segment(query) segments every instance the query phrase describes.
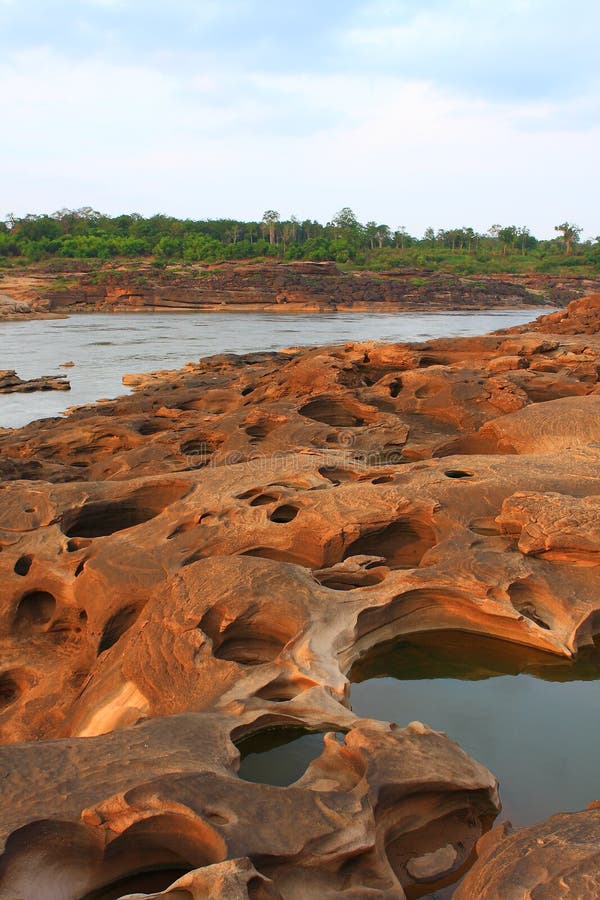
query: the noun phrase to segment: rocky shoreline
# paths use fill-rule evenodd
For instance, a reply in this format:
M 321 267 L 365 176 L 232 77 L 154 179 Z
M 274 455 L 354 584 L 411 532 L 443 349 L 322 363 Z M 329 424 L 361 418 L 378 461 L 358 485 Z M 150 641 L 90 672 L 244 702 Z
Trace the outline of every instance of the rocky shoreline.
M 169 267 L 159 271 L 147 263 L 132 271 L 114 266 L 99 271 L 54 273 L 33 270 L 13 271 L 4 273 L 0 286 L 6 297 L 6 304 L 0 303 L 0 319 L 21 318 L 25 315 L 44 317 L 89 312 L 165 312 L 250 311 L 303 312 L 372 311 L 386 312 L 411 311 L 476 310 L 498 308 L 534 308 L 538 306 L 562 306 L 573 299 L 600 289 L 600 278 L 548 275 L 461 276 L 416 270 L 385 272 L 341 272 L 334 263 L 298 263 L 224 264 L 207 266 Z
M 238 356 L 225 354 L 138 380 L 133 394 L 0 434 L 0 569 L 5 588 L 0 613 L 0 777 L 0 898 L 41 897 L 49 880 L 60 884 L 61 897 L 290 898 L 378 897 L 390 900 L 427 895 L 467 873 L 455 897 L 501 900 L 533 889 L 540 898 L 596 898 L 600 890 L 600 819 L 597 805 L 512 832 L 505 823 L 490 829 L 500 807 L 496 777 L 445 736 L 416 721 L 405 726 L 356 717 L 348 701 L 352 666 L 390 639 L 448 631 L 487 636 L 513 652 L 536 653 L 540 665 L 565 664 L 598 641 L 600 618 L 600 293 L 527 325 L 480 337 L 403 344 L 359 343 Z M 251 735 L 292 728 L 325 733 L 323 751 L 288 788 L 252 783 L 238 777 L 240 753 Z M 600 799 L 590 784 L 590 804 Z

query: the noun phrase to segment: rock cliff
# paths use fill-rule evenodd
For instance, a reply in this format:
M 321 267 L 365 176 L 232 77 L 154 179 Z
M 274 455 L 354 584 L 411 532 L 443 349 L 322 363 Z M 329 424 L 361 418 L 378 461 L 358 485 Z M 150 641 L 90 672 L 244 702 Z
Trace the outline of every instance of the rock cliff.
M 545 275 L 466 276 L 404 270 L 381 273 L 365 272 L 342 273 L 334 263 L 297 263 L 225 264 L 218 265 L 154 268 L 149 264 L 140 264 L 135 270 L 111 265 L 98 271 L 60 274 L 27 271 L 6 273 L 2 282 L 3 288 L 22 301 L 45 305 L 53 312 L 159 310 L 270 309 L 279 311 L 360 310 L 396 311 L 403 309 L 433 310 L 507 307 L 560 306 L 591 291 L 600 289 L 600 279 Z

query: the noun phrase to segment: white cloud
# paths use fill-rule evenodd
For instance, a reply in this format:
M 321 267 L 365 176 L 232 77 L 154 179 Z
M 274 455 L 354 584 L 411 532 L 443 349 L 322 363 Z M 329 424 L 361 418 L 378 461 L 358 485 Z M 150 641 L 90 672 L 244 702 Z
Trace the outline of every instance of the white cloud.
M 89 205 L 113 213 L 134 209 L 148 214 L 158 210 L 179 215 L 257 217 L 267 208 L 325 220 L 344 205 L 352 206 L 362 220 L 376 219 L 420 233 L 429 225 L 439 227 L 463 224 L 485 229 L 493 222 L 528 224 L 538 233 L 551 234 L 554 223 L 572 218 L 594 235 L 598 232 L 597 209 L 588 186 L 595 181 L 600 130 L 597 118 L 584 124 L 569 116 L 569 104 L 476 102 L 431 83 L 384 76 L 307 75 L 300 77 L 234 71 L 229 63 L 201 62 L 189 76 L 169 74 L 154 68 L 91 59 L 73 63 L 44 49 L 17 55 L 1 65 L 0 119 L 3 123 L 0 165 L 3 174 L 2 213 L 52 210 L 59 207 Z M 290 131 L 290 119 L 312 116 L 311 123 Z

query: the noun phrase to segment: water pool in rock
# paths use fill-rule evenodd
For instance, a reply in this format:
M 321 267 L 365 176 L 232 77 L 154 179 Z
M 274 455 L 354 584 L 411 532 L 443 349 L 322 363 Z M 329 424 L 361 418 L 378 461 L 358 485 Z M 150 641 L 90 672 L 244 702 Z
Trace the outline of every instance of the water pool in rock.
M 501 816 L 518 826 L 538 822 L 558 811 L 577 811 L 600 797 L 600 684 L 600 648 L 583 649 L 574 663 L 494 639 L 440 631 L 381 645 L 357 663 L 350 672 L 352 709 L 358 716 L 393 721 L 403 726 L 416 719 L 447 735 L 498 777 L 503 808 Z
M 243 780 L 276 786 L 287 786 L 298 780 L 305 772 L 309 764 L 322 754 L 324 748 L 323 733 L 311 732 L 303 728 L 274 728 L 259 732 L 239 742 L 238 748 L 242 757 L 238 774 Z

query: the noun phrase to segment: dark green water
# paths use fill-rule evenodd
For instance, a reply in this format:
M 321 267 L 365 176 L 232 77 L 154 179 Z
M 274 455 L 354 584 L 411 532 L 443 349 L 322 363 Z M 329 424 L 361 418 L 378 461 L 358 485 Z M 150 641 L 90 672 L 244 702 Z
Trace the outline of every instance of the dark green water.
M 351 670 L 351 705 L 358 716 L 398 722 L 401 726 L 417 719 L 445 733 L 476 759 L 488 767 L 499 780 L 503 809 L 502 816 L 519 825 L 540 821 L 555 812 L 580 810 L 600 795 L 600 648 L 583 652 L 575 663 L 557 661 L 554 657 L 490 639 L 455 633 L 437 633 L 380 646 Z M 258 734 L 239 745 L 243 757 L 239 775 L 246 780 L 286 786 L 297 780 L 323 749 L 323 736 L 296 729 L 278 729 Z
M 359 716 L 394 721 L 403 726 L 417 719 L 446 734 L 499 778 L 504 817 L 519 825 L 541 821 L 554 812 L 580 810 L 600 795 L 600 648 L 581 653 L 576 663 L 556 663 L 552 657 L 489 639 L 450 633 L 436 633 L 384 646 L 354 667 L 350 676 L 352 681 L 351 706 Z
M 239 748 L 242 757 L 239 772 L 241 778 L 248 781 L 279 786 L 286 786 L 298 780 L 304 773 L 310 762 L 323 752 L 323 734 L 308 732 L 301 728 L 280 728 L 258 733 L 240 743 Z

